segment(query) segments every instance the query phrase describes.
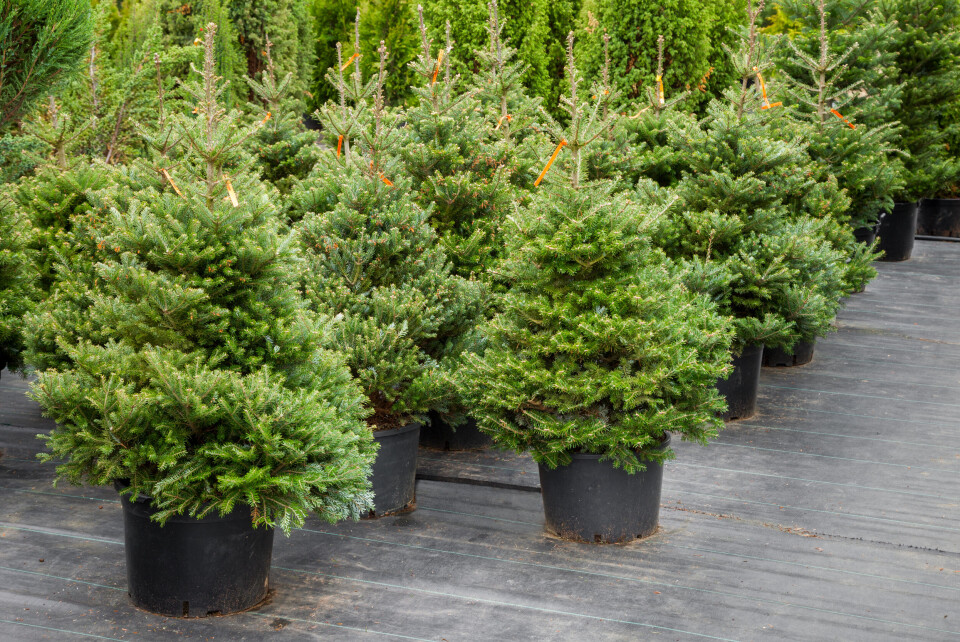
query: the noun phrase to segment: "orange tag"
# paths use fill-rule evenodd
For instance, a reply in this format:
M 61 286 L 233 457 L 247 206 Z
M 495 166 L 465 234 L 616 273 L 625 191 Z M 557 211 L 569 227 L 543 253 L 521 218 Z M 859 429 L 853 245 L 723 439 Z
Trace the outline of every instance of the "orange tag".
M 441 64 L 443 57 L 444 51 L 445 50 L 441 49 L 438 54 L 438 58 L 437 62 L 432 78 L 431 84 L 435 83 L 440 70 Z
M 271 117 L 271 112 L 268 111 L 265 116 L 260 123 L 261 126 L 265 124 Z
M 661 75 L 657 75 L 656 79 L 658 87 L 657 86 L 658 98 L 659 103 L 662 107 L 665 103 L 664 96 L 664 88 Z
M 183 197 L 183 194 L 182 194 L 165 168 L 164 167 L 161 171 L 164 177 L 167 179 L 171 186 L 177 194 L 179 196 Z
M 855 125 L 851 123 L 845 118 L 835 109 L 829 110 L 843 122 L 848 125 L 852 129 L 856 129 Z
M 342 71 L 347 69 L 350 65 L 352 63 L 361 56 L 360 55 L 359 53 L 354 53 L 347 61 L 347 62 L 342 65 L 341 70 Z
M 766 110 L 778 106 L 782 106 L 782 102 L 779 102 L 771 104 L 768 99 L 764 82 L 762 76 L 757 67 L 753 67 L 756 72 L 756 76 L 760 85 L 762 95 L 763 103 L 760 109 Z
M 394 184 L 381 173 L 380 172 L 379 176 L 384 183 L 389 186 L 394 186 Z
M 561 140 L 552 155 L 548 162 L 542 171 L 537 179 L 534 184 L 535 187 L 539 185 L 543 178 L 554 162 L 560 151 L 564 146 L 568 144 L 566 140 Z
M 234 207 L 239 207 L 239 204 L 237 196 L 232 186 L 231 181 L 227 178 L 225 182 L 230 200 Z
M 340 157 L 343 140 L 343 136 L 342 134 L 338 136 L 337 155 L 338 159 Z
M 508 121 L 508 122 L 512 120 L 512 118 L 509 114 L 500 118 L 495 128 L 495 132 L 497 129 L 498 131 L 501 126 L 504 120 Z

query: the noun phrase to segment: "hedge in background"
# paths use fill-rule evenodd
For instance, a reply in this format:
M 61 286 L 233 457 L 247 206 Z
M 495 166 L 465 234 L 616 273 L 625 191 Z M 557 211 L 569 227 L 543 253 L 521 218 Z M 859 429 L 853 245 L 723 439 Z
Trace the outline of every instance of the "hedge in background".
M 626 100 L 636 100 L 644 95 L 644 88 L 655 83 L 657 42 L 659 34 L 666 40 L 664 82 L 667 93 L 673 94 L 685 90 L 694 90 L 688 101 L 689 106 L 702 105 L 712 96 L 717 94 L 734 79 L 733 71 L 721 44 L 733 42 L 734 36 L 726 27 L 735 27 L 743 23 L 743 0 L 669 0 L 659 3 L 651 3 L 644 0 L 586 0 L 581 9 L 579 27 L 583 32 L 578 49 L 582 67 L 586 73 L 598 74 L 604 59 L 601 37 L 605 31 L 610 37 L 611 72 L 614 84 Z
M 0 71 L 0 130 L 16 121 L 32 107 L 37 99 L 43 97 L 54 87 L 66 79 L 82 64 L 91 42 L 93 25 L 90 6 L 87 0 L 6 0 L 0 7 L 0 57 L 4 61 Z

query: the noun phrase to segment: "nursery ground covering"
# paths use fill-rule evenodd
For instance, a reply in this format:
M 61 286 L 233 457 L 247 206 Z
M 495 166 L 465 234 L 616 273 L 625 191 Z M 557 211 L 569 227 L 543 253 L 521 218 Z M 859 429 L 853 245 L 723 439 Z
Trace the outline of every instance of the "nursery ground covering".
M 847 301 L 838 318 L 839 331 L 818 342 L 814 363 L 794 369 L 763 369 L 758 416 L 730 425 L 707 448 L 677 443 L 677 458 L 665 468 L 660 532 L 648 539 L 627 545 L 595 546 L 562 541 L 544 534 L 536 468 L 528 457 L 490 451 L 458 454 L 421 449 L 416 512 L 376 520 L 330 526 L 315 520 L 275 544 L 271 601 L 248 613 L 196 620 L 166 619 L 134 610 L 125 594 L 122 518 L 116 494 L 107 488 L 50 487 L 54 466 L 33 461 L 41 445 L 33 435 L 52 426 L 24 394 L 28 384 L 5 371 L 0 386 L 0 640 L 144 639 L 301 640 L 311 639 L 516 640 L 758 639 L 941 640 L 960 638 L 960 370 L 960 329 L 956 322 L 959 306 L 960 244 L 919 241 L 910 262 L 878 264 L 880 277 Z

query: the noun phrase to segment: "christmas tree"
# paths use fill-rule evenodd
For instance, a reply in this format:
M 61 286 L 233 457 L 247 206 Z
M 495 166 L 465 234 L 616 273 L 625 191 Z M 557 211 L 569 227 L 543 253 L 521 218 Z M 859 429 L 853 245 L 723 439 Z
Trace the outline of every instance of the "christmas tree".
M 363 398 L 337 354 L 322 348 L 323 330 L 331 324 L 308 312 L 296 286 L 301 268 L 293 237 L 280 226 L 270 194 L 236 156 L 257 128 L 239 128 L 240 113 L 223 110 L 220 100 L 225 88 L 216 75 L 214 56 L 216 24 L 205 29 L 204 60 L 200 81 L 184 85 L 197 113 L 175 119 L 184 146 L 183 163 L 165 176 L 175 189 L 161 193 L 147 184 L 124 212 L 113 208 L 99 231 L 96 277 L 87 314 L 96 331 L 62 347 L 70 355 L 70 366 L 41 372 L 30 393 L 59 426 L 46 438 L 51 451 L 44 459 L 66 458 L 58 468 L 60 477 L 74 483 L 106 484 L 125 479 L 130 495 L 149 495 L 160 523 L 175 514 L 229 513 L 236 504 L 249 505 L 256 525 L 290 528 L 301 525 L 310 510 L 329 521 L 358 516 L 370 507 L 368 476 L 374 453 L 370 434 L 364 425 Z
M 408 140 L 403 152 L 404 167 L 410 176 L 418 204 L 431 213 L 431 221 L 457 274 L 466 278 L 481 279 L 501 253 L 503 220 L 512 204 L 511 173 L 501 152 L 504 148 L 489 141 L 476 90 L 460 91 L 459 77 L 451 74 L 452 45 L 448 29 L 446 45 L 435 54 L 420 11 L 420 25 L 422 50 L 412 66 L 422 81 L 422 86 L 414 88 L 420 104 L 407 110 L 405 114 L 409 129 Z
M 606 97 L 597 84 L 591 92 L 595 99 L 583 96 L 581 79 L 573 58 L 573 34 L 568 38 L 568 77 L 571 92 L 561 100 L 570 125 L 546 124 L 556 144 L 554 157 L 561 152 L 567 157 L 534 192 L 530 204 L 508 220 L 515 243 L 502 270 L 511 286 L 489 328 L 490 344 L 484 354 L 470 356 L 469 393 L 481 428 L 503 446 L 520 451 L 530 450 L 535 460 L 551 468 L 569 463 L 573 450 L 595 453 L 632 473 L 644 469 L 644 461 L 661 461 L 673 452 L 660 449 L 667 430 L 702 443 L 721 425 L 715 414 L 723 404 L 712 384 L 725 372 L 731 340 L 730 330 L 708 299 L 690 293 L 672 272 L 664 255 L 650 244 L 651 231 L 660 225 L 663 212 L 614 190 L 614 182 L 584 180 L 590 146 L 614 126 L 612 111 L 602 116 Z
M 893 116 L 901 125 L 903 147 L 910 155 L 906 160 L 905 189 L 894 197 L 899 201 L 914 201 L 920 198 L 938 197 L 956 197 L 960 192 L 960 121 L 960 50 L 960 0 L 891 0 L 880 4 L 884 19 L 888 22 L 896 21 L 901 28 L 895 46 L 900 75 L 897 80 L 904 85 L 902 99 Z
M 288 72 L 282 79 L 278 79 L 271 52 L 273 44 L 268 38 L 265 44 L 265 54 L 267 65 L 258 81 L 247 76 L 246 80 L 258 100 L 251 105 L 251 110 L 264 124 L 251 140 L 253 149 L 262 179 L 271 183 L 282 193 L 288 193 L 295 181 L 306 177 L 316 163 L 319 153 L 316 143 L 316 134 L 304 130 L 300 114 L 303 104 L 292 97 L 293 72 Z
M 401 116 L 385 110 L 384 90 L 387 50 L 381 43 L 379 68 L 369 109 L 360 101 L 362 127 L 354 130 L 349 158 L 341 153 L 342 164 L 333 165 L 333 175 L 324 180 L 340 183 L 333 205 L 316 212 L 307 212 L 297 226 L 308 258 L 305 276 L 310 296 L 320 310 L 343 319 L 334 329 L 332 343 L 345 351 L 349 366 L 363 389 L 374 412 L 368 421 L 377 429 L 391 429 L 417 421 L 444 398 L 440 360 L 451 355 L 449 337 L 463 337 L 474 326 L 481 309 L 478 284 L 453 275 L 430 223 L 430 211 L 419 206 L 399 155 L 405 134 L 398 126 Z M 326 115 L 339 113 L 334 108 L 320 114 L 327 131 L 337 131 L 335 123 L 326 119 Z
M 824 237 L 826 224 L 810 220 L 814 213 L 827 220 L 850 204 L 832 182 L 811 171 L 811 162 L 799 140 L 783 140 L 779 133 L 784 117 L 781 103 L 771 101 L 762 75 L 770 70 L 769 49 L 761 44 L 756 22 L 764 3 L 749 6 L 749 26 L 740 49 L 730 52 L 732 64 L 741 76 L 741 81 L 707 106 L 707 117 L 703 122 L 688 121 L 670 129 L 670 144 L 682 152 L 688 169 L 675 189 L 683 204 L 678 215 L 670 216 L 658 241 L 669 255 L 687 268 L 688 284 L 716 300 L 722 313 L 733 318 L 736 354 L 749 345 L 763 343 L 769 346 L 789 348 L 797 339 L 809 340 L 828 331 L 843 287 L 844 255 L 832 247 Z
M 824 0 L 817 2 L 818 30 L 813 34 L 802 34 L 787 40 L 792 56 L 781 56 L 781 73 L 788 78 L 791 88 L 790 97 L 796 106 L 791 112 L 801 125 L 796 134 L 802 136 L 813 159 L 836 177 L 839 186 L 851 200 L 848 218 L 853 228 L 873 227 L 882 212 L 889 212 L 893 206 L 892 195 L 902 187 L 902 163 L 894 146 L 898 137 L 890 122 L 873 127 L 860 122 L 861 104 L 873 102 L 857 99 L 861 90 L 869 96 L 875 93 L 874 88 L 866 86 L 861 78 L 846 84 L 841 84 L 847 73 L 849 59 L 858 53 L 859 46 L 852 45 L 837 55 L 831 40 Z M 811 40 L 817 44 L 815 53 L 808 53 Z
M 18 372 L 23 366 L 24 339 L 23 334 L 24 317 L 39 297 L 35 282 L 36 272 L 28 250 L 31 233 L 29 223 L 17 210 L 13 202 L 5 197 L 0 197 L 0 370 L 7 368 Z

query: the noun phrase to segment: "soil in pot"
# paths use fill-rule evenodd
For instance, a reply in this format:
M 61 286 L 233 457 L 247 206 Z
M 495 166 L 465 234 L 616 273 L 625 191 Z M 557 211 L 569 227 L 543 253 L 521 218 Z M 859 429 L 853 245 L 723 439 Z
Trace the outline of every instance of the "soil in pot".
M 171 517 L 162 527 L 150 519 L 156 511 L 151 507 L 149 498 L 141 496 L 132 501 L 126 496 L 121 496 L 124 515 L 125 545 L 129 594 L 135 606 L 157 614 L 176 617 L 202 617 L 240 612 L 254 607 L 267 597 L 274 533 L 272 528 L 253 528 L 250 507 L 238 505 L 229 515 L 222 517 L 216 512 L 201 519 L 183 515 Z
M 552 470 L 540 464 L 539 469 L 546 529 L 565 539 L 598 543 L 622 543 L 653 534 L 658 526 L 663 466 L 647 461 L 645 471 L 631 475 L 614 467 L 610 461 L 600 461 L 600 455 L 585 453 L 572 453 L 573 462 Z M 670 440 L 668 433 L 661 448 L 669 448 Z
M 918 235 L 960 238 L 960 199 L 922 199 L 920 203 L 916 232 Z
M 454 428 L 444 421 L 439 413 L 431 412 L 429 415 L 430 423 L 422 427 L 420 431 L 420 445 L 430 448 L 452 451 L 479 449 L 490 447 L 493 443 L 490 437 L 478 429 L 476 421 L 471 418 L 464 423 Z
M 374 496 L 374 509 L 369 516 L 382 516 L 412 507 L 415 499 L 415 483 L 420 424 L 416 423 L 393 429 L 374 431 L 373 436 L 380 446 L 373 466 L 371 479 Z
M 763 358 L 762 365 L 769 367 L 787 367 L 803 365 L 812 361 L 814 355 L 815 341 L 798 341 L 789 352 L 779 348 L 765 347 L 763 351 Z
M 901 261 L 908 260 L 912 253 L 917 225 L 918 205 L 915 201 L 911 203 L 896 203 L 892 211 L 881 218 L 878 231 L 879 243 L 879 249 L 883 251 L 885 255 L 879 260 L 886 261 Z
M 716 389 L 727 399 L 728 409 L 722 416 L 725 421 L 749 418 L 755 414 L 758 392 L 762 358 L 764 350 L 763 344 L 755 344 L 744 348 L 742 354 L 733 359 L 733 371 L 727 378 L 718 380 Z

